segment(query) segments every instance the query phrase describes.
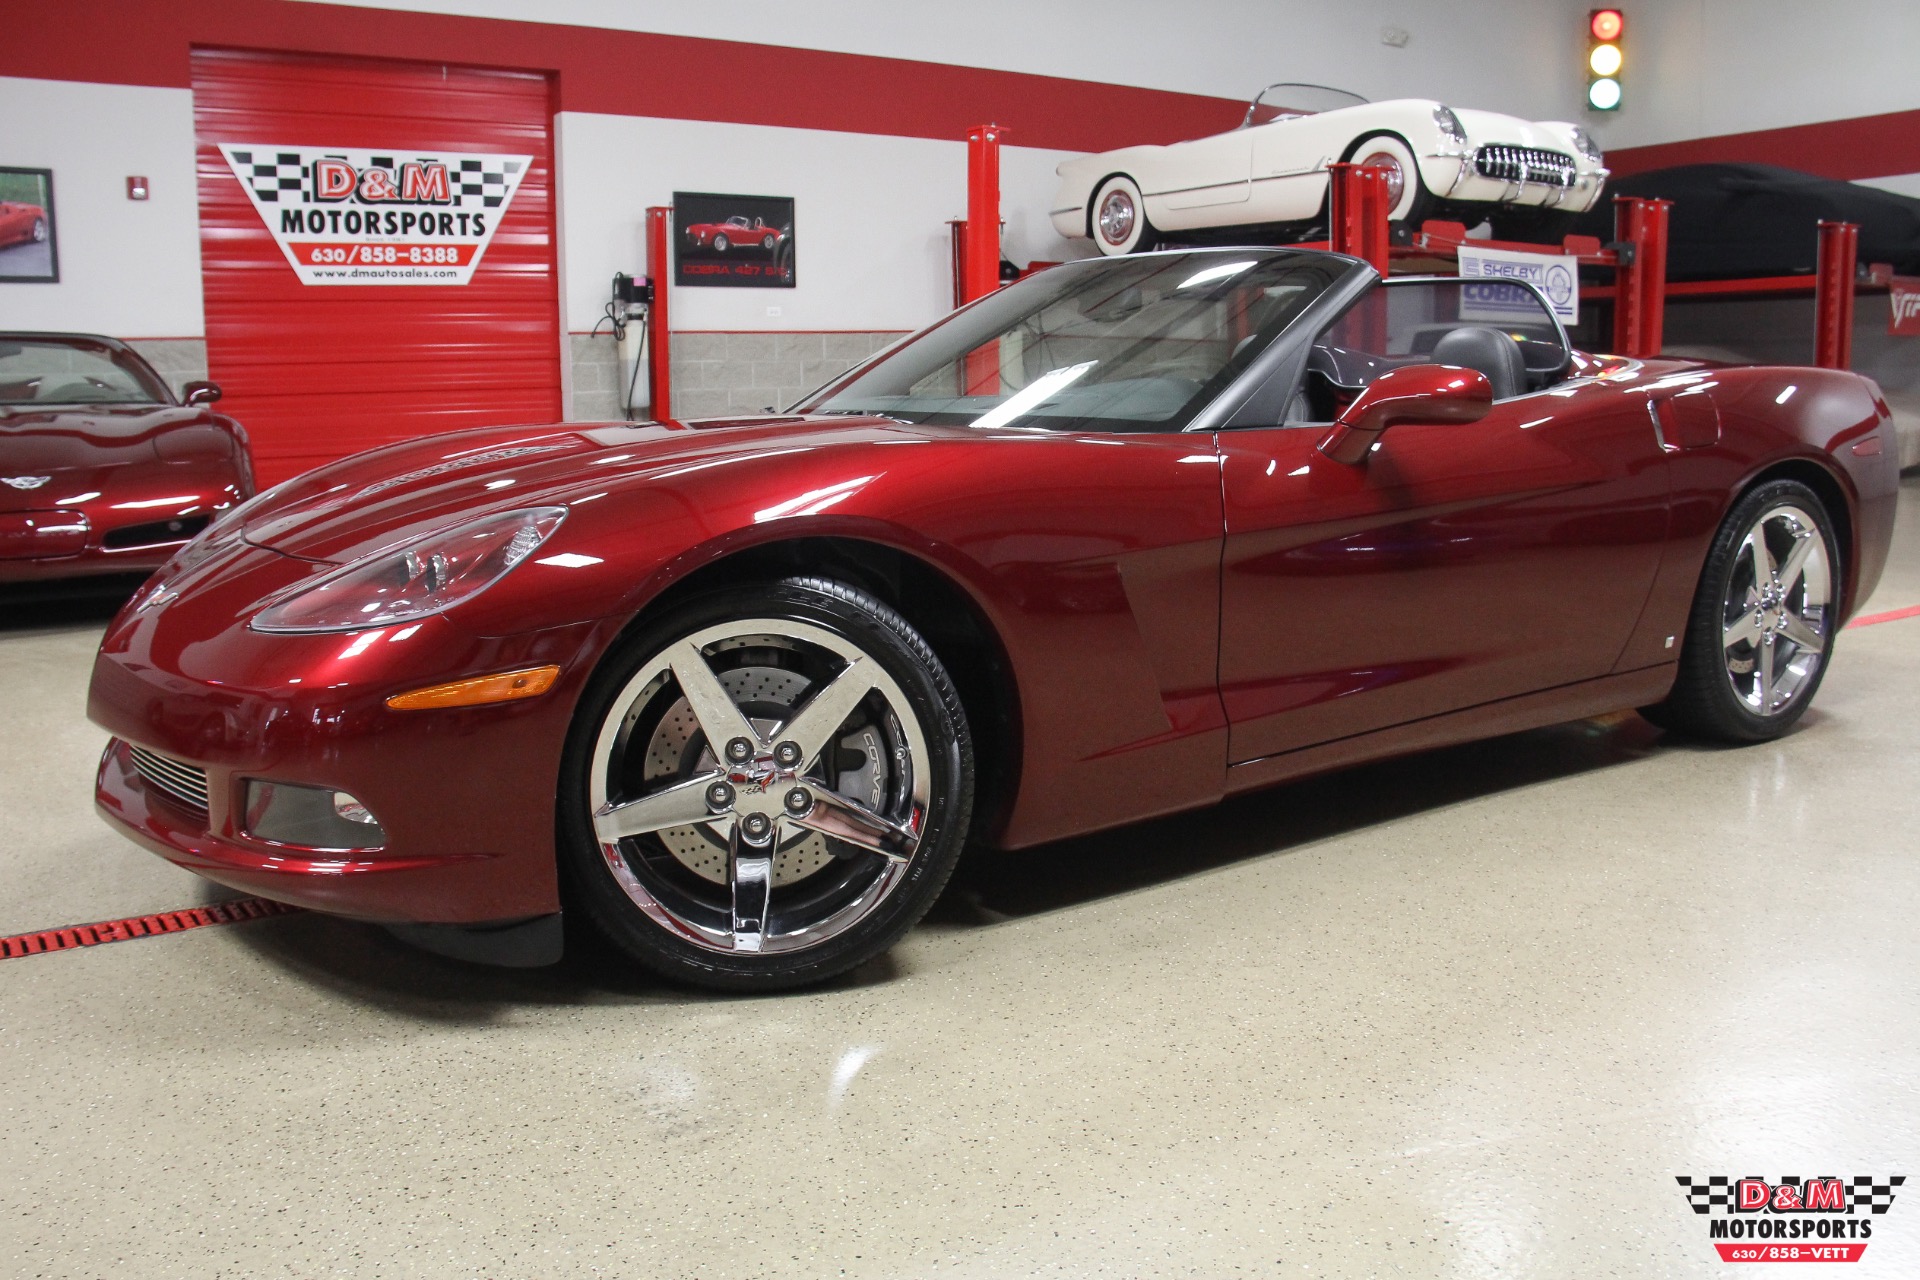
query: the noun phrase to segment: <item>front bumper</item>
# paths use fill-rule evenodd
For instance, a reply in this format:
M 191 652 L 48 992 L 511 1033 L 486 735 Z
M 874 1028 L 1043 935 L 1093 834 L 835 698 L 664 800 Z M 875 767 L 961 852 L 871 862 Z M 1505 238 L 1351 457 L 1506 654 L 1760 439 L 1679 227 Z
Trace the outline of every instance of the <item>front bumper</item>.
M 149 466 L 120 468 L 101 488 L 107 492 L 62 493 L 59 487 L 49 485 L 47 502 L 16 501 L 0 512 L 0 583 L 32 582 L 105 575 L 153 572 L 220 513 L 251 496 L 251 484 L 228 467 L 162 463 Z
M 1589 211 L 1601 198 L 1609 171 L 1604 169 L 1582 169 L 1569 186 L 1547 181 L 1505 180 L 1478 173 L 1473 151 L 1463 154 L 1426 155 L 1419 160 L 1422 177 L 1429 191 L 1444 200 L 1487 205 L 1549 208 L 1575 213 Z
M 97 774 L 96 807 L 111 824 L 167 860 L 223 885 L 311 909 L 380 922 L 489 923 L 547 915 L 559 909 L 554 843 L 556 785 L 571 709 L 586 674 L 589 625 L 497 638 L 472 636 L 443 617 L 355 634 L 261 635 L 245 627 L 258 599 L 314 570 L 311 564 L 245 546 L 177 577 L 189 581 L 180 598 L 151 609 L 137 596 L 109 630 L 95 665 L 87 713 L 113 735 Z M 349 791 L 372 809 L 387 837 L 378 850 L 309 849 L 261 839 L 248 830 L 245 806 L 250 778 Z M 390 694 L 470 674 L 559 662 L 564 673 L 547 695 L 510 703 L 432 711 L 394 711 L 384 704 Z M 200 809 L 145 781 L 131 756 L 135 745 L 205 772 L 207 804 Z

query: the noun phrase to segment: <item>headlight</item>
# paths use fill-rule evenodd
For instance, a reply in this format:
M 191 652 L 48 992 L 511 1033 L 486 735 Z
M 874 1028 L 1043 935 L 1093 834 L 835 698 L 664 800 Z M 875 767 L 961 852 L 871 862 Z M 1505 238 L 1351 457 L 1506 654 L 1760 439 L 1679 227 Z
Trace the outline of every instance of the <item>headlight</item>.
M 1575 124 L 1571 131 L 1574 144 L 1583 157 L 1597 165 L 1603 161 L 1603 153 L 1595 140 L 1581 127 Z
M 1433 109 L 1433 118 L 1435 125 L 1443 137 L 1454 145 L 1464 147 L 1468 141 L 1466 131 L 1455 113 L 1448 106 L 1438 105 Z
M 262 611 L 249 625 L 262 632 L 330 632 L 358 630 L 418 619 L 458 605 L 492 586 L 541 545 L 558 528 L 567 513 L 565 507 L 549 506 L 498 514 L 426 536 L 411 543 L 377 552 L 331 573 Z

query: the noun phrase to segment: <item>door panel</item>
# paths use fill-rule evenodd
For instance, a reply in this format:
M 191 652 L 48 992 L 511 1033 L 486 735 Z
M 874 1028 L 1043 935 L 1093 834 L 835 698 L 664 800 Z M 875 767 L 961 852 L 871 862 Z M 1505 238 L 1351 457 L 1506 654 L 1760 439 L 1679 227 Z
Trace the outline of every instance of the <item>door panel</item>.
M 1172 211 L 1246 202 L 1249 192 L 1250 140 L 1246 130 L 1170 145 L 1157 160 L 1150 177 L 1151 187 L 1143 183 L 1143 192 Z
M 1603 384 L 1589 383 L 1501 402 L 1480 423 L 1394 426 L 1361 466 L 1338 465 L 1315 451 L 1323 426 L 1222 432 L 1227 541 L 1223 569 L 1221 681 L 1235 763 L 1608 673 L 1631 633 L 1653 579 L 1666 526 L 1667 466 L 1651 434 L 1644 402 Z

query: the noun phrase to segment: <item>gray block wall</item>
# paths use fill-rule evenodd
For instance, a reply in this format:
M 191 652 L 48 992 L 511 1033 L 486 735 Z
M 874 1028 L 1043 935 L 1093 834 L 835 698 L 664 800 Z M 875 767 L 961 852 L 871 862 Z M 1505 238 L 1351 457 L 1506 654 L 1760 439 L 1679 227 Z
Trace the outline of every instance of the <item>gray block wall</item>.
M 671 338 L 672 407 L 675 418 L 691 418 L 779 410 L 900 338 L 900 332 L 843 333 L 674 333 Z M 574 386 L 569 418 L 583 420 L 621 419 L 632 366 L 620 360 L 618 346 L 608 334 L 595 337 L 571 336 L 569 346 Z M 644 369 L 632 394 L 643 406 L 647 393 Z M 636 407 L 635 418 L 646 416 L 642 408 Z
M 187 382 L 208 379 L 207 347 L 204 339 L 130 339 L 127 344 L 152 365 L 178 397 Z

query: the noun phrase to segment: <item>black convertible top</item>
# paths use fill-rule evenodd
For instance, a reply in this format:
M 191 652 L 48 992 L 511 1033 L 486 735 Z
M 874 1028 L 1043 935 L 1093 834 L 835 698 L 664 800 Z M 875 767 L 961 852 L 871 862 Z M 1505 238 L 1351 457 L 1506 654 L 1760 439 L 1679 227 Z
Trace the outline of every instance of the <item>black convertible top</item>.
M 1817 223 L 1821 219 L 1849 221 L 1860 225 L 1859 262 L 1890 262 L 1901 274 L 1920 274 L 1920 199 L 1770 165 L 1731 163 L 1681 166 L 1636 174 L 1609 182 L 1605 194 L 1672 199 L 1667 274 L 1675 281 L 1809 273 L 1816 269 Z M 1573 229 L 1580 233 L 1613 240 L 1613 206 L 1605 197 Z

